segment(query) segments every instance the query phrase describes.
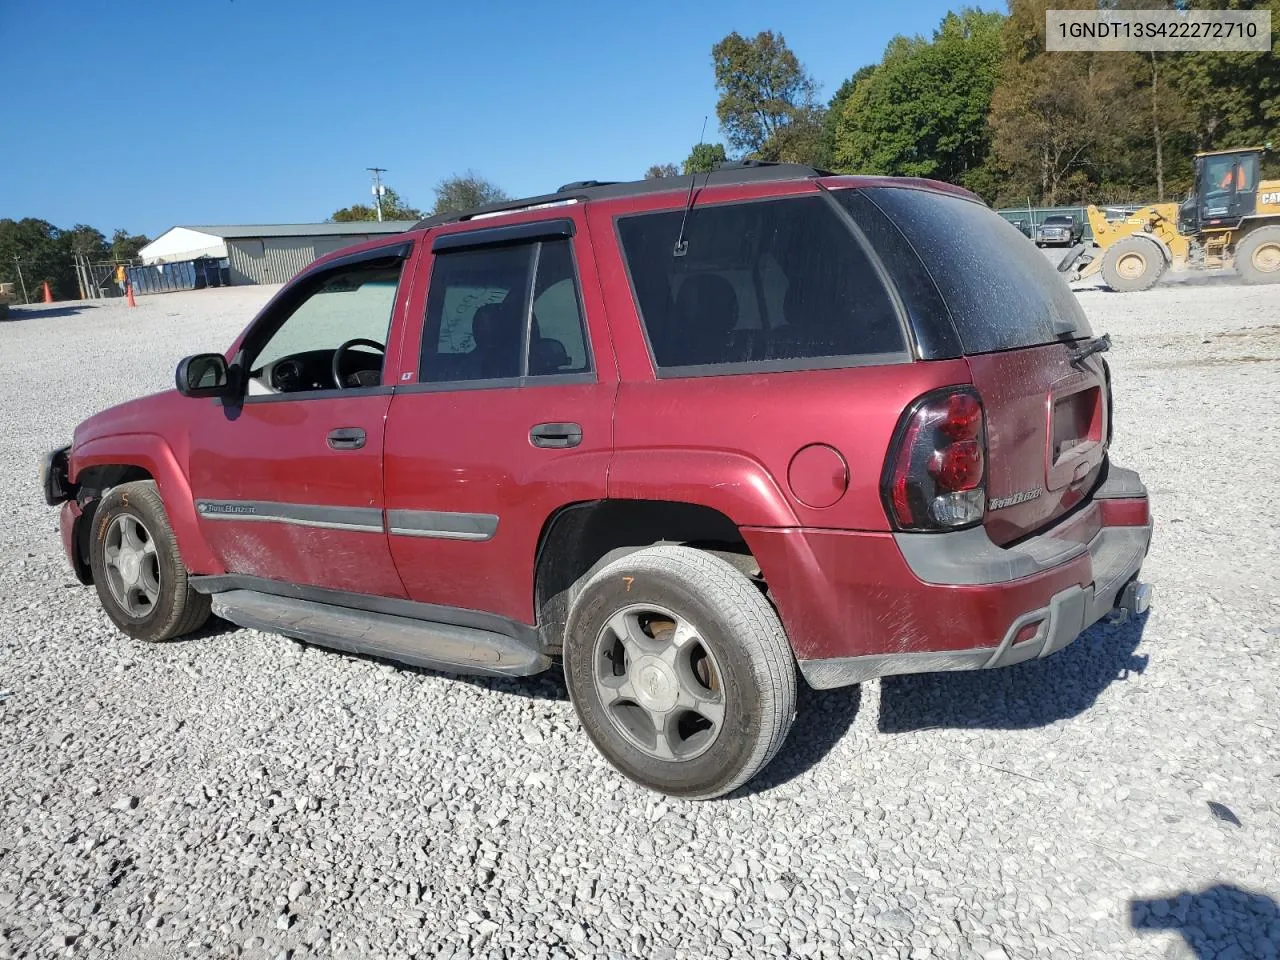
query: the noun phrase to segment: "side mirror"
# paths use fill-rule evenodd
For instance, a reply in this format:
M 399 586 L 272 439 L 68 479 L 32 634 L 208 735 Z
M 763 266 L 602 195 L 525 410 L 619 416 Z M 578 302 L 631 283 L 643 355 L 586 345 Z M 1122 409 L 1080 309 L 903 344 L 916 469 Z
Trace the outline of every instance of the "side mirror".
M 177 390 L 183 396 L 196 398 L 221 396 L 226 392 L 229 382 L 228 365 L 223 355 L 215 353 L 193 355 L 185 358 L 178 364 L 175 376 Z

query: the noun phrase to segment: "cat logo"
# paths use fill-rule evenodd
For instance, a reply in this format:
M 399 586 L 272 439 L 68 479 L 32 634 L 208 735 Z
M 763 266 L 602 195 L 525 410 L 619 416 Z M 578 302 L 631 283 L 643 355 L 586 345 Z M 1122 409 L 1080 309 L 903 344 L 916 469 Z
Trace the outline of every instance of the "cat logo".
M 1264 193 L 1259 196 L 1260 203 L 1267 205 L 1280 205 L 1280 192 L 1270 192 L 1268 193 Z

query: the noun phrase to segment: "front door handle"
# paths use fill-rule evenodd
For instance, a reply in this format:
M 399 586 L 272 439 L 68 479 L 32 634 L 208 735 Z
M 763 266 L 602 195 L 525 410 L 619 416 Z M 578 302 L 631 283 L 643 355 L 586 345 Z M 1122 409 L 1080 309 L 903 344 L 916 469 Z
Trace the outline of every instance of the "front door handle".
M 547 448 L 566 448 L 578 446 L 582 441 L 583 435 L 581 426 L 576 423 L 540 423 L 531 428 L 530 435 L 531 442 L 534 446 Z
M 337 428 L 329 432 L 327 439 L 328 446 L 335 450 L 354 450 L 363 448 L 366 442 L 366 432 L 361 428 Z

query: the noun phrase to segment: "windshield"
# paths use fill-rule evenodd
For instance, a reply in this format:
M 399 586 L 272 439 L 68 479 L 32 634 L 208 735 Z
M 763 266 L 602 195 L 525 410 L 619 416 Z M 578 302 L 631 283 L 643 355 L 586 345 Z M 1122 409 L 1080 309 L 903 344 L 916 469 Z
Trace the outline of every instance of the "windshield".
M 1061 225 L 1068 226 L 1072 224 L 1071 218 L 1063 216 L 1052 216 L 1045 219 L 1044 223 L 1047 225 Z
M 1072 291 L 1042 252 L 1009 223 L 983 204 L 954 195 L 910 188 L 880 187 L 840 192 L 835 195 L 852 211 L 856 208 L 854 194 L 862 193 L 876 204 L 901 231 L 925 265 L 946 306 L 965 354 L 994 352 L 1053 342 L 1064 337 L 1081 338 L 1092 336 L 1088 322 Z

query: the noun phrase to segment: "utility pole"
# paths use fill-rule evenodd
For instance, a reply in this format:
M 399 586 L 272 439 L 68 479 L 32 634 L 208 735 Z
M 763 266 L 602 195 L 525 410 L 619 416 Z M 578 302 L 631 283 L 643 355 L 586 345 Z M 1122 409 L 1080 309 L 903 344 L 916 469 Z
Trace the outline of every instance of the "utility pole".
M 373 174 L 373 185 L 372 192 L 375 200 L 378 222 L 383 222 L 382 197 L 385 192 L 385 188 L 381 181 L 381 173 L 386 172 L 386 168 L 370 167 L 372 168 L 365 168 Z
M 16 256 L 14 259 L 21 289 L 22 289 L 24 304 L 30 304 L 21 268 L 21 262 Z

